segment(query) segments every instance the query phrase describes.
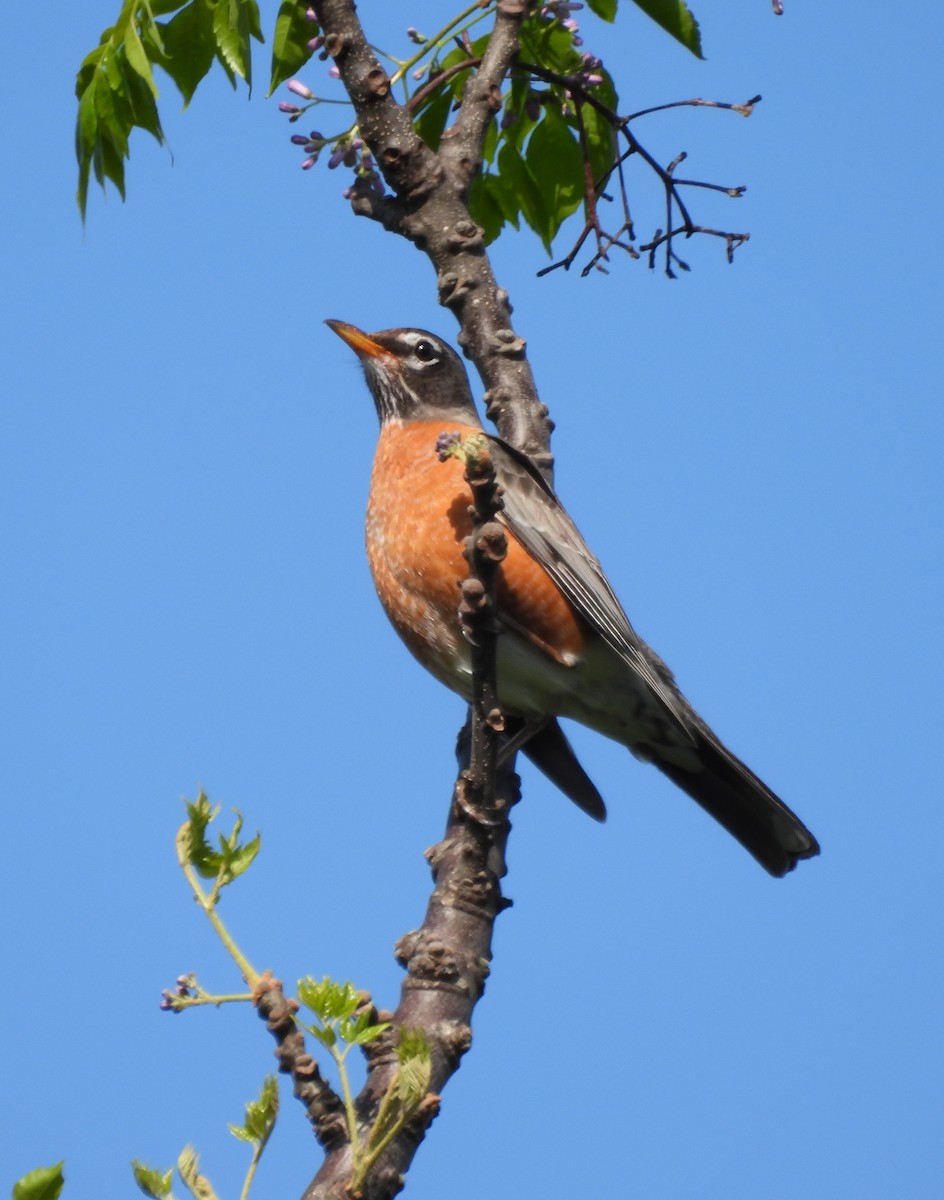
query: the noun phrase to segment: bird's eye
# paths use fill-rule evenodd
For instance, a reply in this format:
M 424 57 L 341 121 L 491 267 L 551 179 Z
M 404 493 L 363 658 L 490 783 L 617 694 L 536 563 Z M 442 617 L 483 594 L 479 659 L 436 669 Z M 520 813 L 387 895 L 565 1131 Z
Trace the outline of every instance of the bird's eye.
M 417 358 L 422 362 L 427 363 L 434 361 L 439 357 L 433 343 L 427 340 L 421 340 L 415 345 L 414 352 Z

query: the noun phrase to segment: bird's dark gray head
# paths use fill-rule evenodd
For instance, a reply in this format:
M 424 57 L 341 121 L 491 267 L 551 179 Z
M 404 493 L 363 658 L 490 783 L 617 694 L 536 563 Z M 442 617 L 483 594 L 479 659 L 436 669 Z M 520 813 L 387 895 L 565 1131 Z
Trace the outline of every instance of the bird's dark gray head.
M 359 358 L 381 422 L 445 419 L 473 425 L 479 423 L 464 366 L 454 350 L 434 334 L 418 329 L 393 329 L 367 334 L 351 324 L 329 319 L 326 324 L 353 349 Z

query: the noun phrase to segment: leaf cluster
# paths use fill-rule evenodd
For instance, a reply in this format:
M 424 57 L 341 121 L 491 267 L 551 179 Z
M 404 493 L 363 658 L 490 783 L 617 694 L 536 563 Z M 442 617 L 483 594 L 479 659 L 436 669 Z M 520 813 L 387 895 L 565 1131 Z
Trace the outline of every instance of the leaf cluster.
M 125 160 L 130 157 L 129 138 L 135 126 L 144 129 L 163 145 L 165 140 L 157 105 L 159 94 L 153 67 L 161 67 L 174 81 L 186 105 L 216 60 L 234 87 L 239 76 L 252 88 L 251 39 L 263 41 L 257 0 L 140 0 L 124 0 L 115 24 L 104 30 L 98 46 L 86 56 L 79 70 L 75 88 L 77 100 L 76 151 L 79 168 L 77 201 L 84 220 L 91 174 L 103 188 L 109 179 L 125 199 Z
M 236 812 L 232 833 L 218 835 L 218 850 L 214 850 L 207 839 L 206 830 L 219 813 L 219 807 L 212 806 L 204 793 L 200 792 L 196 801 L 186 803 L 188 821 L 186 827 L 186 858 L 202 878 L 215 880 L 220 888 L 230 883 L 248 869 L 258 854 L 261 847 L 261 839 L 258 834 L 247 842 L 241 841 L 243 822 L 242 815 Z
M 109 180 L 125 199 L 125 161 L 130 157 L 129 140 L 135 127 L 145 129 L 162 145 L 165 141 L 157 104 L 159 93 L 153 70 L 158 66 L 170 76 L 187 106 L 215 61 L 235 88 L 238 77 L 252 87 L 252 41 L 264 42 L 257 0 L 123 0 L 115 23 L 103 32 L 98 46 L 85 57 L 77 76 L 76 152 L 79 169 L 77 201 L 84 220 L 91 177 L 104 188 Z M 594 177 L 601 179 L 614 134 L 603 117 L 585 107 L 577 113 L 564 85 L 534 91 L 521 75 L 506 98 L 502 122 L 490 133 L 484 174 L 476 182 L 471 200 L 473 215 L 492 241 L 507 223 L 518 229 L 522 220 L 537 233 L 548 249 L 563 220 L 577 209 L 585 192 L 584 165 L 588 158 Z M 269 95 L 310 60 L 317 29 L 298 0 L 282 0 L 273 31 Z M 523 25 L 522 56 L 565 78 L 579 69 L 583 58 L 562 22 L 536 6 Z M 460 97 L 465 75 L 461 71 L 439 86 L 428 88 L 415 116 L 419 134 L 435 150 L 453 105 Z M 633 0 L 640 9 L 700 58 L 699 26 L 683 0 Z M 474 43 L 455 37 L 458 18 L 445 27 L 449 34 L 431 45 L 434 63 L 429 78 L 483 52 L 488 34 Z M 586 0 L 590 11 L 610 23 L 616 18 L 618 0 Z M 604 82 L 597 84 L 599 100 L 611 108 L 617 98 L 610 76 L 600 68 Z M 486 15 L 479 10 L 469 26 Z
M 373 1020 L 372 1008 L 364 1003 L 364 995 L 349 982 L 338 983 L 325 976 L 320 982 L 309 976 L 298 981 L 298 1000 L 315 1015 L 318 1024 L 305 1027 L 325 1047 L 332 1050 L 341 1042 L 349 1046 L 363 1046 L 373 1041 L 390 1027 L 390 1022 L 377 1022 Z
M 228 1128 L 233 1136 L 252 1147 L 252 1156 L 242 1192 L 243 1196 L 247 1195 L 263 1152 L 275 1125 L 279 1107 L 278 1083 L 275 1075 L 265 1077 L 258 1099 L 246 1103 L 244 1123 L 240 1126 L 229 1124 Z M 193 1146 L 184 1147 L 177 1159 L 176 1168 L 181 1181 L 195 1200 L 217 1200 L 217 1195 L 210 1181 L 200 1170 L 200 1158 Z M 141 1192 L 153 1200 L 173 1200 L 173 1169 L 161 1171 L 135 1159 L 131 1164 L 134 1179 Z

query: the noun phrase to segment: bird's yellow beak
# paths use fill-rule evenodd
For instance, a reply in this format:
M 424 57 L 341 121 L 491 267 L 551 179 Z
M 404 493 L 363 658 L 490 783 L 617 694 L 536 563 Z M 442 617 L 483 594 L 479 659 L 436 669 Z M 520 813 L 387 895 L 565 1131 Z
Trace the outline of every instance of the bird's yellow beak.
M 328 319 L 324 322 L 334 332 L 361 358 L 365 357 L 384 360 L 392 360 L 396 357 L 386 348 L 382 346 L 357 327 L 341 321 Z

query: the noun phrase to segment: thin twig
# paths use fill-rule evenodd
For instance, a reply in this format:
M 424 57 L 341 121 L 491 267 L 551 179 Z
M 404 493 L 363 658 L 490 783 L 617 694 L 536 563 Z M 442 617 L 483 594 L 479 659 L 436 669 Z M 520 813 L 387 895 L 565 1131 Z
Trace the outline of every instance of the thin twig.
M 595 268 L 602 270 L 610 249 L 617 247 L 625 250 L 634 257 L 640 257 L 632 245 L 634 237 L 633 223 L 629 215 L 628 190 L 622 166 L 632 154 L 637 154 L 659 178 L 665 193 L 665 228 L 670 231 L 657 230 L 654 241 L 641 249 L 649 252 L 649 266 L 654 267 L 653 247 L 665 245 L 665 273 L 674 279 L 673 262 L 685 271 L 690 267 L 674 252 L 673 239 L 681 232 L 687 237 L 694 233 L 709 232 L 727 239 L 728 261 L 732 261 L 733 249 L 747 240 L 746 235 L 708 230 L 695 224 L 680 191 L 684 187 L 695 187 L 721 192 L 733 198 L 741 197 L 747 189 L 743 186 L 731 187 L 695 180 L 675 178 L 674 171 L 687 155 L 683 151 L 666 168 L 647 150 L 629 127 L 631 121 L 650 114 L 678 107 L 708 107 L 737 112 L 746 118 L 761 99 L 759 95 L 741 105 L 695 98 L 656 106 L 622 117 L 604 103 L 576 76 L 562 76 L 536 64 L 519 60 L 516 66 L 532 77 L 563 89 L 573 99 L 578 117 L 579 133 L 581 104 L 589 105 L 610 124 L 616 137 L 624 140 L 628 145 L 592 189 L 593 200 L 592 211 L 587 208 L 585 224 L 567 255 L 536 273 L 542 276 L 560 268 L 569 270 L 590 233 L 596 236 L 596 252 L 581 273 L 584 277 Z M 600 223 L 596 202 L 615 170 L 618 175 L 625 222 L 612 234 L 606 234 Z M 680 228 L 673 228 L 673 210 L 678 212 L 681 222 Z M 582 143 L 585 164 L 588 157 Z M 628 235 L 629 243 L 623 241 L 623 234 Z

